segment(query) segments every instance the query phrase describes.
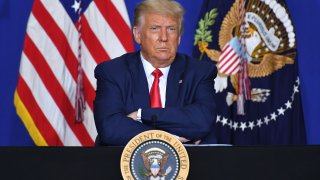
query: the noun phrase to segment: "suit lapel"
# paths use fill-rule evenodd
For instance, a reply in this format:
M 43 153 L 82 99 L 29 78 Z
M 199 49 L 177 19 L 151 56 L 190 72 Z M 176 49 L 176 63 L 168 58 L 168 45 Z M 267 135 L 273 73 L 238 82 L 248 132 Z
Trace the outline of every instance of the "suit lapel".
M 145 73 L 143 67 L 140 57 L 140 52 L 136 53 L 132 56 L 133 57 L 128 59 L 129 68 L 132 76 L 133 82 L 133 92 L 132 96 L 135 108 L 149 108 L 150 106 L 149 92 L 148 88 L 148 84 Z
M 166 107 L 172 107 L 176 105 L 177 101 L 179 96 L 180 88 L 181 87 L 183 82 L 182 82 L 184 71 L 186 65 L 184 59 L 183 60 L 181 56 L 180 58 L 178 54 L 177 54 L 176 58 L 172 64 L 171 65 L 169 72 L 167 81 L 166 94 Z

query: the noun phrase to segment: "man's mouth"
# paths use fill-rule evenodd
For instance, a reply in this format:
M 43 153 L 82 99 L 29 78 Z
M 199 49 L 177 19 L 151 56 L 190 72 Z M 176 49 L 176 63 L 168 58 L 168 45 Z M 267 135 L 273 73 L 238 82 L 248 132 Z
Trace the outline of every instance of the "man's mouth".
M 169 49 L 170 48 L 162 47 L 161 48 L 157 48 L 158 51 L 168 51 Z

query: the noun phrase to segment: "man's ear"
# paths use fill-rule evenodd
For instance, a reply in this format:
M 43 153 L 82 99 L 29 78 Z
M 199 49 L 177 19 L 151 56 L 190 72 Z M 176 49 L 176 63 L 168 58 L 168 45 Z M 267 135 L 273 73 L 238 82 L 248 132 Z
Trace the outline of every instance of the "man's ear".
M 181 41 L 181 36 L 179 36 L 178 43 L 179 46 Z
M 135 26 L 133 28 L 133 32 L 134 38 L 136 42 L 136 43 L 140 45 L 141 43 L 141 32 L 140 28 L 139 28 Z

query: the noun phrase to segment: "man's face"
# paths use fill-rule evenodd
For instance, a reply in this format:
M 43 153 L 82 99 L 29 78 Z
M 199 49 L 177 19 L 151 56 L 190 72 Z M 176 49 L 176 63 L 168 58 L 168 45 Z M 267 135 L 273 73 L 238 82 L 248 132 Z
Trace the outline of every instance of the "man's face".
M 164 67 L 170 65 L 173 61 L 176 55 L 177 49 L 180 42 L 180 33 L 179 18 L 176 17 L 157 14 L 146 14 L 141 19 L 140 25 L 138 27 L 134 27 L 133 31 L 136 42 L 140 44 L 142 56 L 151 63 L 155 68 Z

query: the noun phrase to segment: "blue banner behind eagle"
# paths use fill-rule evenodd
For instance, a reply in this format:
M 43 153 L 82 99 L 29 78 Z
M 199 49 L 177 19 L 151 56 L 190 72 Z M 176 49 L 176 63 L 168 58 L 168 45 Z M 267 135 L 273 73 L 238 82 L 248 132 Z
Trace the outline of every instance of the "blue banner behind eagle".
M 217 63 L 217 76 L 215 80 L 215 86 L 217 109 L 217 115 L 215 127 L 218 137 L 219 143 L 224 143 L 242 145 L 265 144 L 306 144 L 305 129 L 300 94 L 300 83 L 298 75 L 298 66 L 296 37 L 290 15 L 284 1 L 276 0 L 249 0 L 245 1 L 245 6 L 241 6 L 244 0 L 204 0 L 199 19 L 199 25 L 195 35 L 195 46 L 193 54 L 196 58 L 203 59 L 207 59 Z M 240 60 L 241 54 L 239 46 L 243 46 L 245 50 L 247 73 L 250 80 L 250 87 L 249 91 L 251 98 L 244 103 L 244 115 L 240 115 L 237 111 L 239 107 L 239 78 Z M 245 43 L 241 44 L 241 37 L 244 37 Z M 243 26 L 241 26 L 241 17 L 243 17 Z M 245 30 L 241 31 L 243 27 Z

